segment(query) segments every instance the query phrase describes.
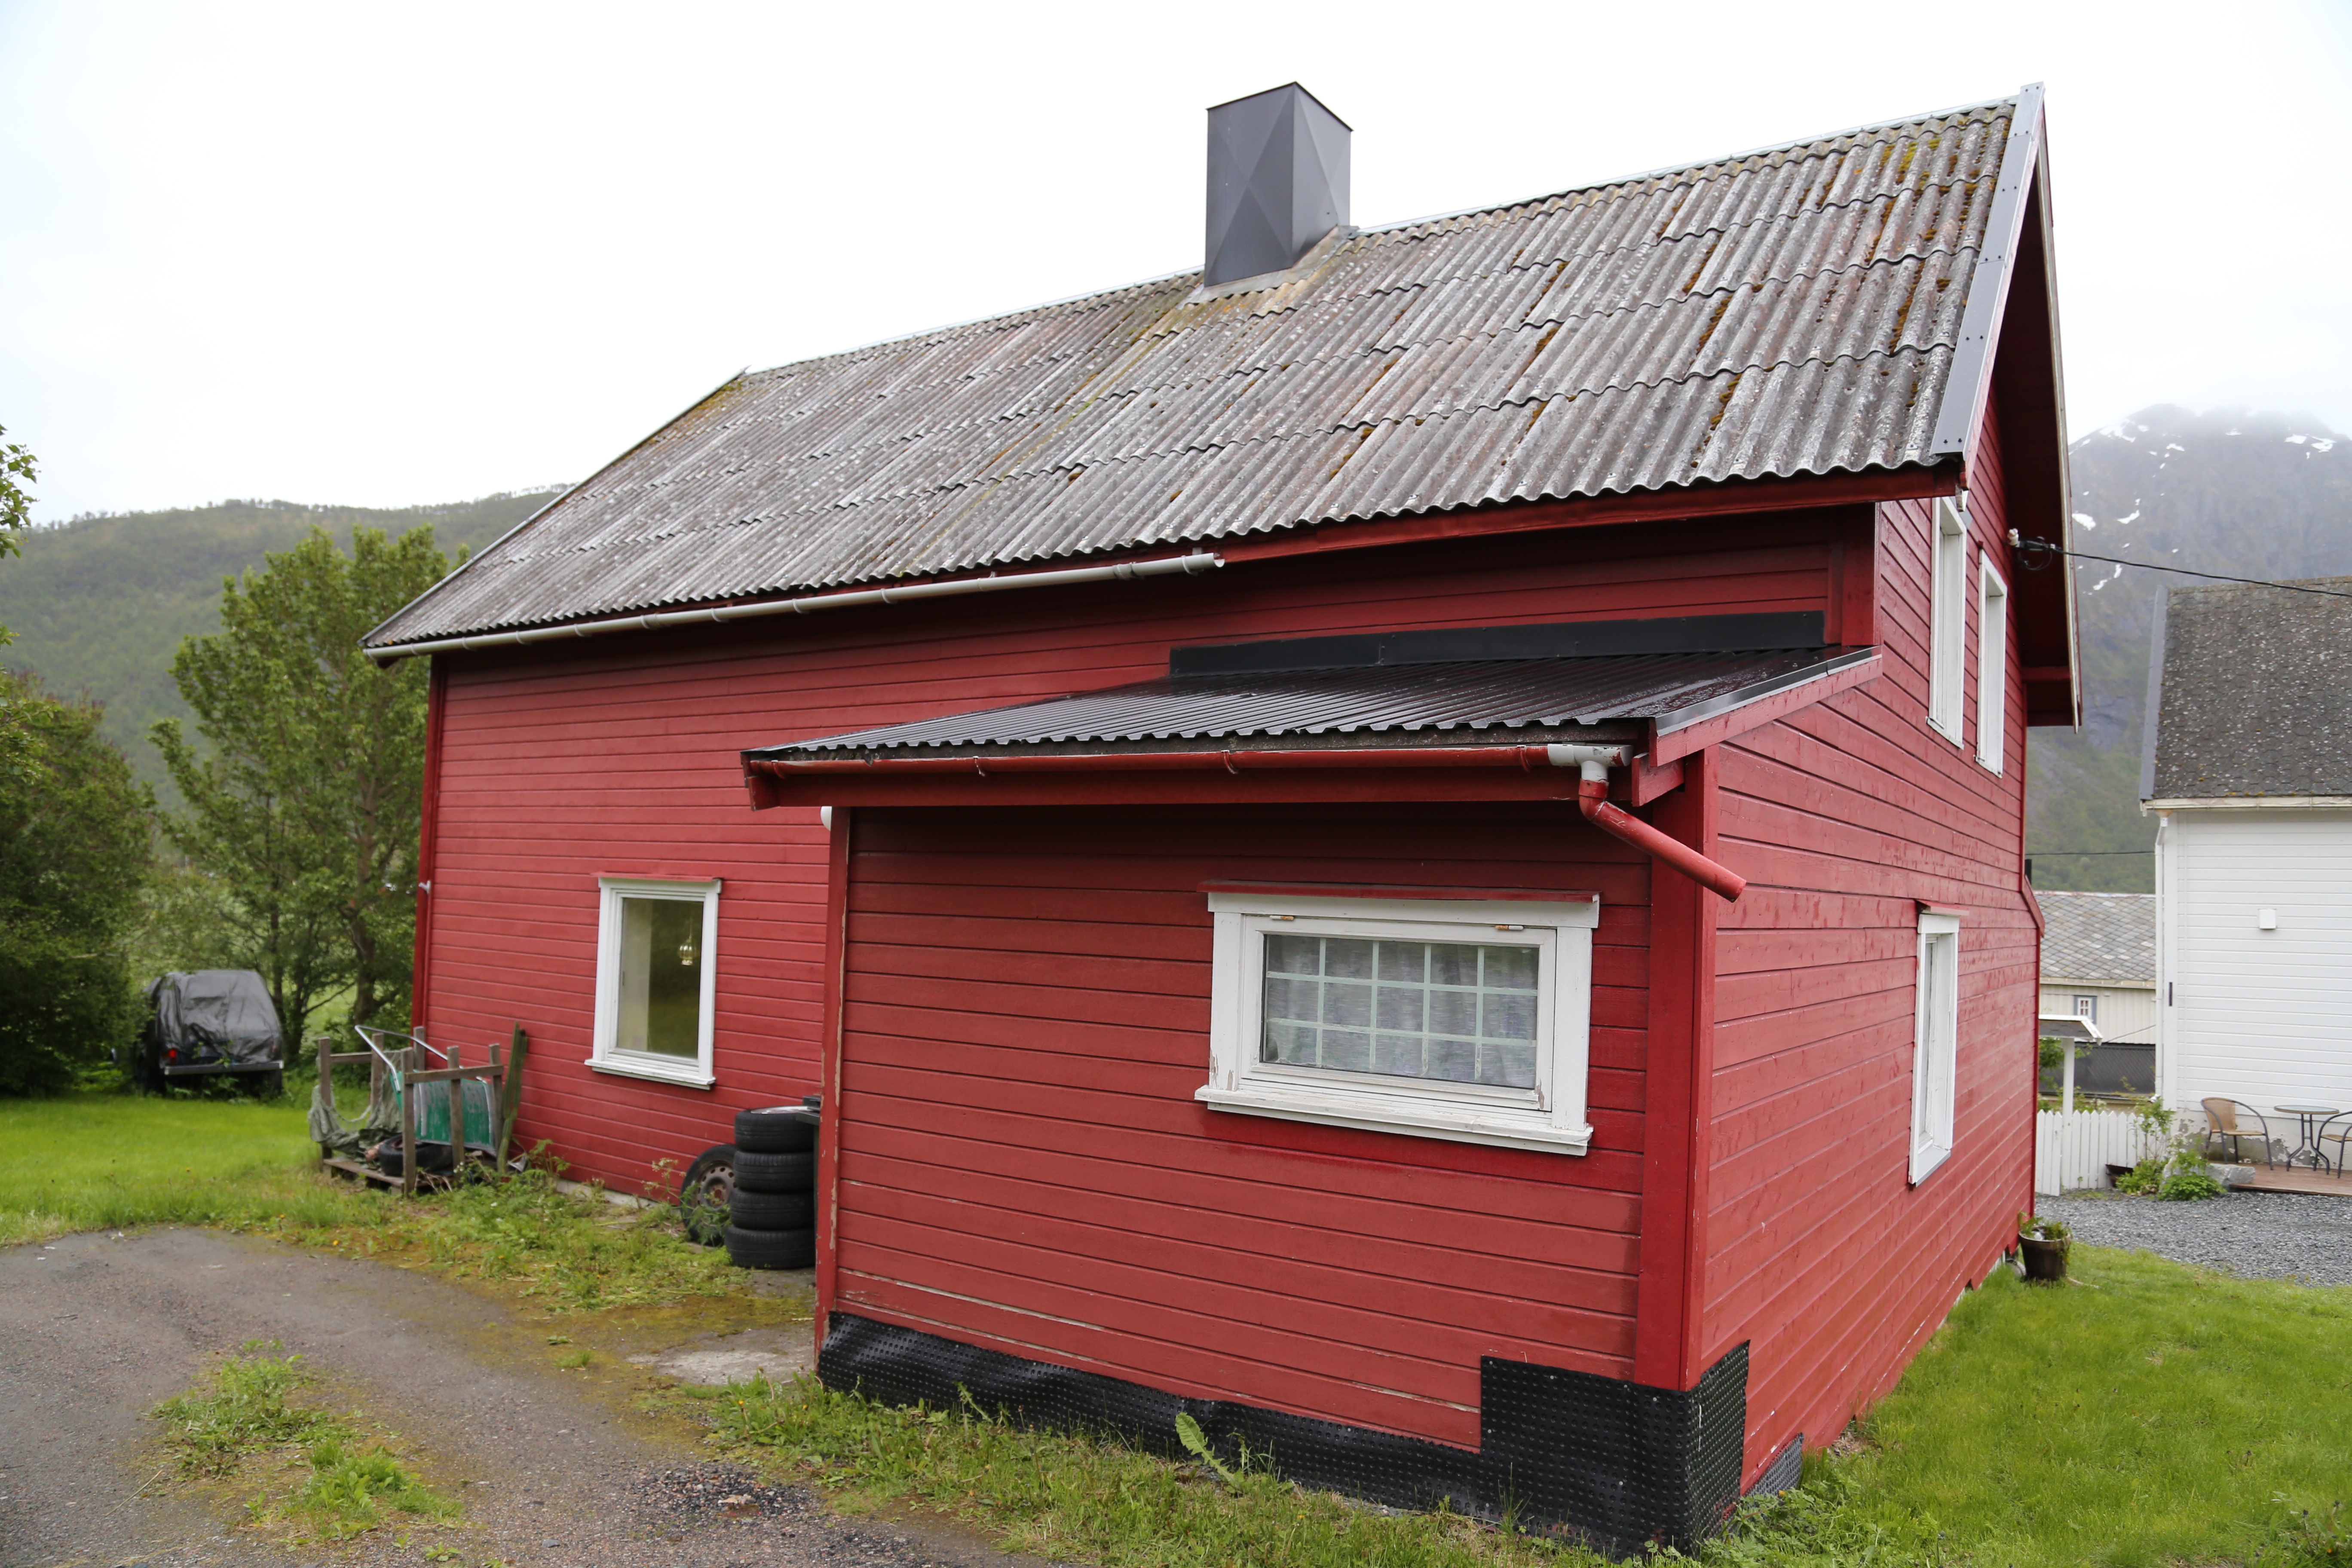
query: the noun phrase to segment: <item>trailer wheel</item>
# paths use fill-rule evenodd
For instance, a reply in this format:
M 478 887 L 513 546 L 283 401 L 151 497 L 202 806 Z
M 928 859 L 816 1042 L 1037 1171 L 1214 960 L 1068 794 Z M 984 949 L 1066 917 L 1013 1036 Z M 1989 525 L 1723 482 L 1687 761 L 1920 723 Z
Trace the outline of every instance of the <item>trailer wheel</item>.
M 680 1185 L 680 1214 L 688 1239 L 708 1247 L 723 1242 L 734 1188 L 737 1151 L 733 1145 L 716 1145 L 708 1149 L 690 1164 Z
M 793 1269 L 813 1267 L 815 1256 L 815 1232 L 814 1228 L 770 1231 L 748 1230 L 730 1226 L 725 1237 L 730 1260 L 739 1268 L 774 1269 Z

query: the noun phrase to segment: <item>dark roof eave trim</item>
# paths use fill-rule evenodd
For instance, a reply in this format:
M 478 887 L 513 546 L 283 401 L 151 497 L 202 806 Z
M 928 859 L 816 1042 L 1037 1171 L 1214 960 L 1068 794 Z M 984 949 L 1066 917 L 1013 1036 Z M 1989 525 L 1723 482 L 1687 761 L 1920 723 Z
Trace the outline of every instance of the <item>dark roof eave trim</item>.
M 914 584 L 880 588 L 612 618 L 458 637 L 366 649 L 367 656 L 381 667 L 407 657 L 564 640 L 628 631 L 716 623 L 787 614 L 801 615 L 922 599 L 1077 584 L 1174 575 L 1196 575 L 1224 565 L 1223 558 L 1213 552 L 1196 552 L 1185 555 L 1098 566 Z

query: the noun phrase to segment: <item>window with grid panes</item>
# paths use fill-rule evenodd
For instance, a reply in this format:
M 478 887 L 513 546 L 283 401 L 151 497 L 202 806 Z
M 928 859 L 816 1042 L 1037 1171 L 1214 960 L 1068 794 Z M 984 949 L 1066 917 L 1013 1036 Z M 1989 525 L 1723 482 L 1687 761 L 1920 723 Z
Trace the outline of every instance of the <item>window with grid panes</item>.
M 1197 1097 L 1215 1109 L 1514 1146 L 1581 1152 L 1590 1135 L 1583 1110 L 1591 933 L 1598 921 L 1598 902 L 1574 895 L 1517 900 L 1251 894 L 1221 890 L 1210 894 L 1218 939 L 1213 988 L 1212 1077 Z

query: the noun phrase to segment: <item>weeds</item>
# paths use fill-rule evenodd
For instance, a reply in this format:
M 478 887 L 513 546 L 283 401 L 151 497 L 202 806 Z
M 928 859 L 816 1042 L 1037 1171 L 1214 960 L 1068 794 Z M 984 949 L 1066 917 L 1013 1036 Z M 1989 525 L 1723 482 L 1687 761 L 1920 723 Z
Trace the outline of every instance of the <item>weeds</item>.
M 374 1528 L 394 1511 L 445 1521 L 456 1517 L 457 1506 L 431 1489 L 391 1455 L 379 1449 L 363 1451 L 348 1446 L 341 1437 L 329 1437 L 314 1445 L 307 1454 L 312 1472 L 308 1481 L 278 1510 L 278 1517 L 301 1521 L 331 1540 L 341 1540 Z
M 249 1342 L 236 1357 L 216 1365 L 205 1385 L 162 1403 L 152 1414 L 166 1423 L 167 1441 L 178 1454 L 184 1472 L 214 1477 L 229 1473 L 247 1455 L 343 1430 L 326 1412 L 289 1404 L 289 1395 L 317 1380 L 299 1365 L 301 1357 L 263 1354 L 283 1348 L 275 1342 Z
M 1184 1464 L 1134 1451 L 1104 1437 L 1026 1431 L 984 1415 L 969 1399 L 960 1411 L 894 1408 L 826 1390 L 808 1377 L 777 1384 L 762 1378 L 730 1387 L 712 1404 L 722 1442 L 764 1451 L 802 1479 L 856 1508 L 908 1503 L 965 1518 L 1001 1534 L 1004 1549 L 1125 1568 L 1202 1568 L 1244 1562 L 1256 1568 L 1334 1568 L 1369 1563 L 1387 1568 L 1527 1568 L 1552 1564 L 1596 1568 L 1602 1561 L 1581 1550 L 1532 1536 L 1504 1532 L 1455 1513 L 1387 1514 L 1284 1482 L 1262 1462 Z
M 2338 1499 L 2323 1516 L 2308 1509 L 2293 1509 L 2285 1494 L 2275 1494 L 2273 1500 L 2286 1510 L 2284 1520 L 2278 1525 L 2274 1538 L 2250 1559 L 2255 1568 L 2340 1568 L 2352 1563 L 2352 1530 L 2344 1519 L 2344 1502 Z

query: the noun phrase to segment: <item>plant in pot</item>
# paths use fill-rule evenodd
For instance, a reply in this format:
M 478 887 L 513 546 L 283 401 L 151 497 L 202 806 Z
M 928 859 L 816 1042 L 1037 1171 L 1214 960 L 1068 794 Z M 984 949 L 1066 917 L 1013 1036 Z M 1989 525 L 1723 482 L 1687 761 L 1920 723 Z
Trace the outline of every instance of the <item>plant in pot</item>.
M 2049 1217 L 2029 1216 L 2021 1212 L 2019 1228 L 2020 1251 L 2026 1279 L 2051 1281 L 2064 1279 L 2071 1239 L 2071 1230 L 2062 1222 Z

